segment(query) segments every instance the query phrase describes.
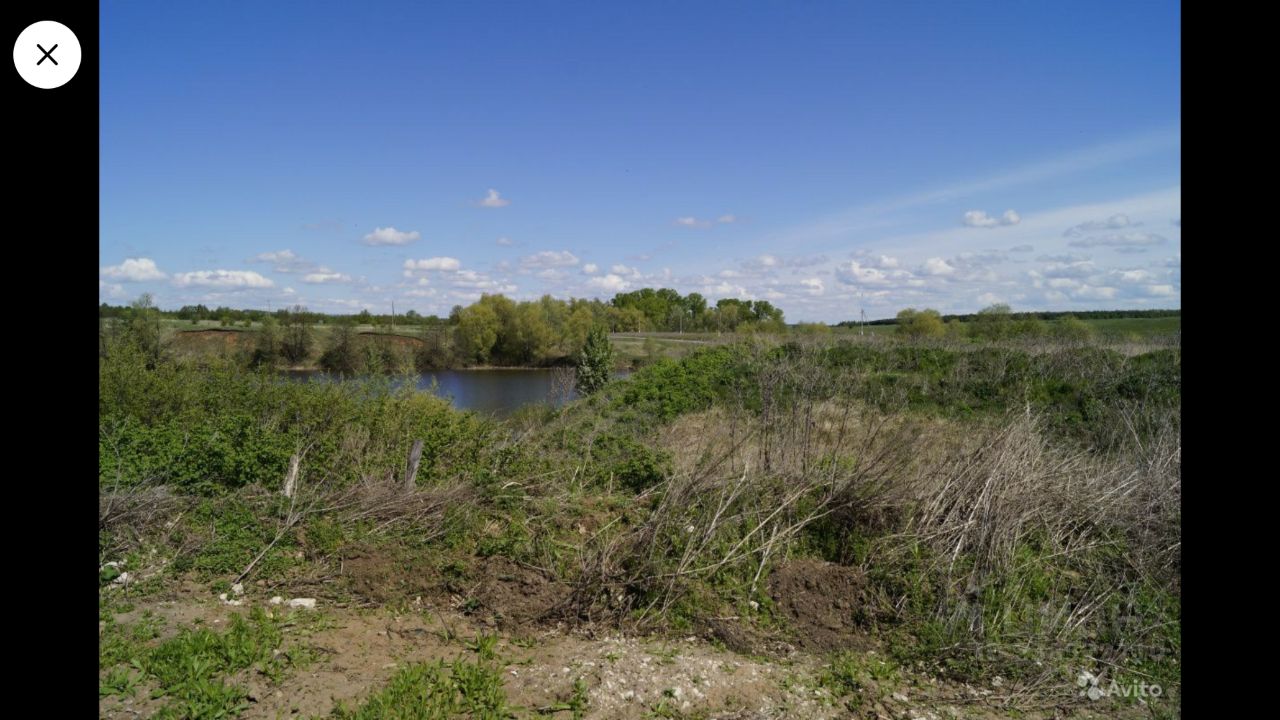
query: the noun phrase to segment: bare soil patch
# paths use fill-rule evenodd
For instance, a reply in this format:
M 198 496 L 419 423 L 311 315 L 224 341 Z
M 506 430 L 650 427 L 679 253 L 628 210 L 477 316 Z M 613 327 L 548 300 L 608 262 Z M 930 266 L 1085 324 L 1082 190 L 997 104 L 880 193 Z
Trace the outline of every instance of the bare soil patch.
M 865 585 L 865 579 L 861 571 L 855 568 L 809 559 L 789 561 L 773 571 L 769 579 L 769 591 L 777 609 L 792 625 L 797 643 L 806 650 L 822 652 L 868 648 L 869 642 L 866 633 L 858 627 L 855 619 Z

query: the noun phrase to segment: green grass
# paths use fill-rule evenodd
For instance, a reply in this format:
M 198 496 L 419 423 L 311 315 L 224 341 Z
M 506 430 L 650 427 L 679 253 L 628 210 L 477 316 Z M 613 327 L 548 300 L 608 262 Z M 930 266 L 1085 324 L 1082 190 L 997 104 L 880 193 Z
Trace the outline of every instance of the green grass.
M 293 665 L 305 664 L 311 655 L 299 648 L 277 653 L 283 643 L 283 619 L 269 616 L 260 608 L 255 608 L 248 616 L 234 615 L 226 630 L 220 633 L 204 627 L 184 628 L 171 638 L 156 643 L 157 626 L 145 620 L 132 626 L 122 626 L 109 619 L 100 637 L 99 666 L 106 674 L 100 685 L 100 695 L 132 696 L 142 684 L 153 687 L 151 696 L 167 700 L 155 718 L 215 719 L 237 716 L 248 707 L 247 689 L 231 679 L 234 675 L 252 669 L 278 682 Z
M 353 710 L 340 706 L 329 716 L 337 720 L 451 720 L 462 716 L 476 720 L 502 720 L 513 715 L 513 708 L 508 704 L 500 665 L 487 661 L 474 662 L 461 659 L 447 665 L 443 660 L 432 663 L 416 663 L 397 671 L 384 688 L 376 692 L 358 708 Z
M 1088 319 L 1084 321 L 1104 335 L 1116 335 L 1125 336 L 1132 335 L 1142 338 L 1180 333 L 1181 321 L 1180 317 L 1143 318 L 1120 318 Z
M 860 710 L 866 702 L 890 694 L 901 680 L 901 670 L 893 660 L 876 655 L 853 652 L 844 652 L 833 656 L 818 677 L 818 684 L 829 691 L 833 697 L 845 699 L 845 705 L 852 713 Z

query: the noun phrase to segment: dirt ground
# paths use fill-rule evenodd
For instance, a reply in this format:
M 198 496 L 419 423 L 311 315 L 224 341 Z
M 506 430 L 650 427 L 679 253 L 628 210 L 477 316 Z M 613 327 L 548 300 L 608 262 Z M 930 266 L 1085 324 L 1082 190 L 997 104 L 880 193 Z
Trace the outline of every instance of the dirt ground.
M 849 709 L 849 697 L 837 698 L 818 682 L 831 649 L 867 648 L 871 644 L 842 625 L 860 579 L 840 567 L 795 567 L 778 573 L 771 587 L 778 605 L 804 628 L 793 644 L 754 634 L 742 642 L 751 655 L 739 654 L 712 624 L 703 634 L 672 638 L 626 636 L 597 628 L 567 626 L 545 618 L 566 591 L 531 570 L 502 559 L 491 561 L 470 583 L 481 606 L 462 607 L 438 590 L 448 582 L 424 575 L 417 586 L 403 581 L 405 568 L 397 572 L 375 557 L 349 559 L 346 570 L 359 578 L 352 586 L 389 588 L 397 603 L 366 608 L 367 602 L 320 601 L 311 622 L 287 625 L 285 643 L 302 643 L 317 660 L 286 675 L 278 684 L 251 672 L 231 679 L 249 689 L 251 706 L 240 716 L 247 719 L 323 717 L 342 701 L 350 708 L 383 686 L 397 669 L 414 662 L 476 657 L 466 641 L 496 630 L 507 695 L 519 717 L 570 717 L 552 706 L 568 701 L 579 678 L 588 686 L 587 718 L 687 717 L 736 719 L 793 718 L 909 718 L 913 720 L 1011 717 L 1003 701 L 1017 691 L 1010 687 L 979 688 L 946 682 L 907 670 L 891 688 L 867 687 L 856 711 Z M 162 620 L 162 637 L 197 623 L 217 629 L 257 605 L 275 613 L 288 612 L 270 603 L 265 590 L 250 586 L 241 606 L 229 606 L 195 583 L 187 583 L 166 598 L 136 603 L 134 609 L 115 618 L 121 624 L 135 623 L 147 611 Z M 164 704 L 147 698 L 145 688 L 133 698 L 104 697 L 100 702 L 100 718 L 147 718 Z M 1019 718 L 1114 717 L 1114 713 L 1076 707 L 1069 713 L 1051 706 L 1021 710 Z M 855 650 L 874 658 L 877 650 Z

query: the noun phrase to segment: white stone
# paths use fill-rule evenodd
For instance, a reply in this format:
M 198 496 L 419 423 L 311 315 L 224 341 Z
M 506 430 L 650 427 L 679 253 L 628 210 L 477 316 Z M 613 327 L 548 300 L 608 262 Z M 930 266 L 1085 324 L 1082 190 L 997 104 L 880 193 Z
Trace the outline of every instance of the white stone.
M 294 608 L 316 609 L 316 598 L 295 598 L 288 601 L 288 606 Z
M 244 590 L 242 583 L 237 583 L 232 586 L 232 592 L 236 595 L 244 595 Z
M 280 596 L 275 596 L 270 599 L 270 604 L 275 605 L 279 605 L 283 603 L 284 599 Z

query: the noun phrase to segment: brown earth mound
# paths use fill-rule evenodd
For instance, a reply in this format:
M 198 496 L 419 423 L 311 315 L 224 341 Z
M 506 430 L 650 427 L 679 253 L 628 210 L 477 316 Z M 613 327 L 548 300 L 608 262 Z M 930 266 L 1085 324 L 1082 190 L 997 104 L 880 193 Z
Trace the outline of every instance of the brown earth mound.
M 799 645 L 807 650 L 826 652 L 864 647 L 867 643 L 865 633 L 856 626 L 855 612 L 860 605 L 865 578 L 858 569 L 827 562 L 806 559 L 791 561 L 774 570 L 769 578 L 769 591 L 778 611 L 790 621 Z
M 176 332 L 174 338 L 180 344 L 200 347 L 204 347 L 213 344 L 220 344 L 230 348 L 247 344 L 252 341 L 252 333 L 231 329 L 204 329 L 202 330 L 185 330 Z
M 505 629 L 544 622 L 569 596 L 572 589 L 565 583 L 548 578 L 544 573 L 502 557 L 492 557 L 485 560 L 478 569 L 479 582 L 471 596 L 493 614 L 496 624 Z
M 352 593 L 361 600 L 381 604 L 420 601 L 467 612 L 480 622 L 495 625 L 505 630 L 516 630 L 522 626 L 540 624 L 551 619 L 552 614 L 569 596 L 571 589 L 565 583 L 551 579 L 541 572 L 501 557 L 492 557 L 479 560 L 464 572 L 449 576 L 422 560 L 402 559 L 371 549 L 354 550 L 343 561 L 343 574 Z

